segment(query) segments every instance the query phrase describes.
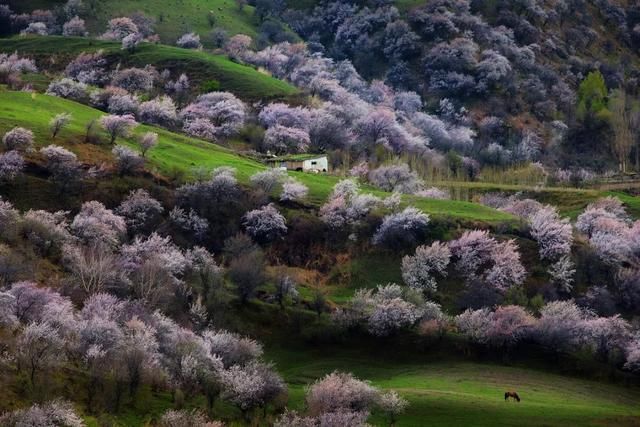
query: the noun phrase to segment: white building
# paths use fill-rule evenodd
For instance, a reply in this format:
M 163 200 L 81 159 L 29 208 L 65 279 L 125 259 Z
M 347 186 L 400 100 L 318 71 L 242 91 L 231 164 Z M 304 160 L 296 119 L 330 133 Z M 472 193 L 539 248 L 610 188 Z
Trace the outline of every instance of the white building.
M 329 171 L 328 160 L 326 155 L 303 154 L 301 155 L 294 155 L 269 159 L 266 161 L 276 167 L 292 171 L 300 171 L 318 173 L 325 173 Z

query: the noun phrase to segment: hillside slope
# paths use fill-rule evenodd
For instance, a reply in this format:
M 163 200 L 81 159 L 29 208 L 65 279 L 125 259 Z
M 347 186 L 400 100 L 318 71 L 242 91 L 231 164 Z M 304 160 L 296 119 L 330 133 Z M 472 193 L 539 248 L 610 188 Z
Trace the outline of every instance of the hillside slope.
M 212 29 L 208 16 L 212 17 L 216 27 L 222 28 L 231 34 L 242 33 L 255 36 L 256 32 L 256 21 L 253 14 L 253 7 L 245 6 L 241 11 L 233 0 L 148 0 L 143 2 L 135 0 L 110 0 L 108 1 L 91 2 L 91 15 L 87 21 L 91 34 L 99 34 L 103 32 L 108 20 L 117 16 L 126 16 L 135 12 L 142 12 L 156 21 L 155 27 L 163 42 L 173 44 L 178 37 L 187 32 L 195 31 L 205 37 Z M 65 2 L 54 0 L 10 0 L 9 3 L 14 10 L 21 12 L 29 12 L 35 9 L 48 9 Z
M 119 43 L 75 37 L 46 36 L 48 37 L 17 37 L 0 41 L 0 52 L 8 53 L 17 52 L 24 56 L 34 57 L 42 64 L 45 60 L 47 68 L 56 63 L 62 68 L 81 52 L 94 52 L 102 49 L 110 62 L 118 62 L 125 66 L 134 66 L 143 67 L 150 64 L 161 70 L 166 68 L 173 72 L 186 73 L 196 87 L 213 80 L 219 82 L 220 90 L 229 91 L 246 100 L 277 99 L 297 94 L 298 90 L 289 84 L 258 71 L 253 68 L 230 61 L 227 57 L 194 50 L 190 50 L 169 46 L 144 43 L 133 53 L 122 50 Z
M 83 141 L 86 123 L 103 115 L 101 111 L 64 99 L 44 95 L 19 92 L 0 92 L 0 134 L 16 126 L 24 126 L 34 131 L 39 146 L 50 144 L 48 121 L 58 113 L 67 112 L 73 115 L 72 123 L 61 133 L 60 140 Z M 197 167 L 208 169 L 223 166 L 231 166 L 237 169 L 239 179 L 246 184 L 251 175 L 265 168 L 263 164 L 236 154 L 215 144 L 208 143 L 157 128 L 141 125 L 136 130 L 135 135 L 151 130 L 159 134 L 159 144 L 148 156 L 154 168 L 161 174 L 170 174 L 173 170 L 178 169 L 188 173 Z M 429 200 L 415 197 L 411 199 L 411 203 L 428 213 L 436 216 L 464 221 L 477 221 L 491 223 L 513 220 L 511 215 L 474 203 L 446 200 Z M 309 187 L 311 200 L 316 203 L 323 202 L 339 178 L 334 176 L 296 173 L 296 177 Z M 95 150 L 102 152 L 103 159 L 109 157 L 110 146 L 99 147 L 91 146 L 91 151 L 79 150 L 87 144 L 72 144 L 68 147 L 80 155 L 80 159 L 86 162 L 95 161 Z M 126 140 L 126 145 L 136 146 L 135 137 Z M 385 196 L 390 194 L 379 191 L 366 190 Z

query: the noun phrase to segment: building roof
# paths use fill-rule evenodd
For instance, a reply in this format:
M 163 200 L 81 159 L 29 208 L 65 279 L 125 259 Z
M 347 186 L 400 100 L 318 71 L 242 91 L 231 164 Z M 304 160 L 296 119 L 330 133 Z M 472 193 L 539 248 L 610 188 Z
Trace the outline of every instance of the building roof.
M 294 154 L 296 155 L 291 155 L 269 158 L 265 160 L 269 162 L 284 161 L 302 161 L 323 158 L 328 157 L 324 154 Z

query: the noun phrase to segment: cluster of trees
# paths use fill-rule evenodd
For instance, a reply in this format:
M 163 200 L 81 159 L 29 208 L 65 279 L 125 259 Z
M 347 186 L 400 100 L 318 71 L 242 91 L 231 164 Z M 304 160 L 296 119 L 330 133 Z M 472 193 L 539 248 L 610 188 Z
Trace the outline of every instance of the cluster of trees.
M 502 195 L 490 194 L 484 196 L 482 202 L 490 206 L 518 216 L 528 223 L 530 237 L 538 243 L 540 260 L 545 263 L 552 282 L 557 288 L 559 292 L 567 294 L 571 292 L 575 271 L 574 264 L 571 258 L 571 251 L 574 238 L 572 226 L 567 218 L 561 218 L 554 206 L 544 205 L 532 199 L 521 199 L 512 196 L 508 197 Z
M 464 232 L 461 237 L 446 244 L 435 242 L 428 246 L 419 246 L 413 256 L 407 255 L 402 259 L 402 273 L 404 281 L 412 288 L 432 294 L 437 291 L 437 276 L 443 277 L 447 275 L 447 267 L 451 262 L 460 276 L 469 284 L 481 284 L 498 292 L 505 292 L 510 288 L 523 283 L 526 275 L 526 271 L 520 260 L 520 254 L 514 240 L 498 241 L 485 230 L 474 230 Z
M 339 61 L 349 59 L 367 79 L 385 75 L 385 83 L 395 88 L 417 91 L 427 99 L 448 98 L 466 104 L 481 96 L 488 102 L 487 114 L 474 119 L 477 130 L 484 131 L 475 141 L 475 157 L 490 164 L 506 164 L 546 155 L 557 156 L 553 138 L 547 139 L 543 152 L 530 150 L 527 132 L 541 141 L 543 127 L 571 127 L 573 132 L 569 136 L 568 156 L 561 159 L 568 166 L 578 169 L 579 163 L 569 157 L 585 148 L 604 155 L 608 161 L 589 161 L 590 165 L 603 168 L 612 166 L 614 156 L 624 170 L 630 148 L 629 133 L 635 109 L 623 92 L 637 93 L 637 74 L 623 65 L 612 63 L 603 52 L 611 52 L 614 44 L 608 39 L 611 35 L 625 48 L 633 50 L 639 41 L 637 5 L 622 6 L 609 0 L 588 1 L 578 0 L 563 1 L 558 4 L 539 0 L 522 3 L 500 2 L 490 7 L 466 0 L 453 2 L 441 0 L 402 13 L 387 2 L 322 2 L 310 10 L 288 9 L 284 15 L 295 31 L 308 41 L 309 48 Z M 577 90 L 581 81 L 594 69 L 602 72 L 606 107 L 607 87 L 622 90 L 612 91 L 611 109 L 625 114 L 615 114 L 611 117 L 616 136 L 612 137 L 589 122 L 581 120 L 582 88 Z M 520 142 L 509 134 L 508 123 L 519 114 L 532 112 L 538 122 L 523 132 Z M 605 152 L 585 140 L 594 130 L 611 142 L 613 152 Z M 594 59 L 588 49 L 595 44 L 601 46 L 602 56 Z M 606 35 L 599 31 L 596 22 L 607 28 Z
M 531 342 L 538 343 L 553 353 L 572 352 L 584 349 L 592 353 L 597 359 L 636 372 L 638 368 L 638 330 L 619 315 L 600 317 L 587 308 L 579 306 L 572 300 L 548 302 L 539 309 L 539 318 L 530 313 L 527 308 L 519 305 L 504 305 L 491 308 L 469 309 L 456 316 L 452 317 L 443 312 L 438 304 L 424 299 L 421 292 L 392 284 L 372 289 L 359 289 L 348 304 L 334 313 L 333 320 L 342 328 L 363 328 L 373 336 L 386 337 L 415 327 L 422 334 L 441 336 L 448 330 L 456 330 L 473 343 L 500 350 L 512 350 L 520 343 Z
M 69 36 L 85 36 L 88 34 L 85 26 L 85 21 L 79 17 L 85 14 L 87 9 L 81 0 L 69 0 L 63 4 L 58 5 L 51 10 L 36 9 L 30 13 L 23 13 L 19 14 L 12 11 L 10 7 L 6 4 L 0 5 L 0 35 L 4 36 L 19 33 L 25 35 L 35 34 L 36 35 L 47 35 L 51 34 Z
M 467 311 L 455 317 L 454 321 L 458 329 L 472 342 L 501 349 L 509 349 L 521 342 L 528 341 L 536 342 L 553 352 L 576 351 L 580 349 L 587 349 L 599 359 L 632 371 L 637 371 L 637 333 L 630 324 L 618 315 L 610 317 L 598 317 L 592 312 L 577 305 L 572 300 L 549 302 L 540 309 L 540 316 L 535 318 L 520 306 L 499 306 L 493 311 L 488 308 Z
M 444 323 L 446 318 L 438 304 L 425 300 L 420 293 L 410 288 L 404 288 L 395 284 L 389 284 L 384 286 L 379 286 L 375 289 L 359 289 L 346 306 L 336 311 L 333 315 L 333 320 L 341 327 L 346 328 L 365 327 L 368 332 L 376 336 L 388 336 L 400 330 L 409 328 L 417 323 L 426 324 L 435 324 Z
M 550 282 L 554 287 L 558 295 L 567 296 L 572 294 L 575 278 L 578 273 L 577 262 L 583 262 L 581 258 L 589 257 L 589 253 L 593 254 L 589 268 L 592 275 L 599 271 L 606 277 L 614 277 L 609 290 L 596 283 L 590 288 L 582 302 L 596 311 L 610 314 L 614 305 L 622 309 L 636 311 L 639 295 L 637 264 L 637 222 L 632 221 L 622 202 L 617 197 L 607 197 L 590 203 L 578 217 L 573 226 L 567 218 L 561 218 L 554 207 L 542 204 L 534 200 L 496 194 L 488 194 L 483 197 L 482 203 L 513 214 L 525 220 L 527 235 L 538 243 L 538 253 L 540 261 L 546 268 Z M 582 236 L 589 246 L 587 255 L 574 250 L 574 225 L 578 234 Z
M 220 137 L 227 137 L 235 133 L 244 125 L 247 114 L 247 108 L 243 102 L 229 92 L 214 92 L 198 96 L 191 104 L 184 105 L 190 96 L 190 79 L 184 74 L 180 74 L 175 80 L 171 80 L 170 72 L 166 70 L 159 72 L 152 66 L 141 68 L 128 68 L 109 71 L 109 65 L 101 52 L 82 53 L 67 65 L 65 72 L 65 77 L 54 81 L 49 86 L 46 93 L 86 103 L 114 115 L 125 116 L 129 115 L 136 116 L 141 122 L 164 127 L 174 130 L 182 128 L 184 132 L 197 137 L 213 140 Z
M 41 288 L 33 282 L 17 282 L 1 294 L 3 318 L 2 326 L 14 331 L 11 341 L 5 343 L 12 356 L 10 366 L 26 373 L 32 387 L 40 387 L 43 374 L 72 363 L 83 368 L 90 379 L 86 391 L 89 411 L 111 407 L 117 411 L 127 395 L 132 400 L 144 384 L 154 384 L 191 397 L 198 393 L 206 395 L 209 411 L 219 397 L 233 404 L 248 416 L 256 408 L 265 407 L 286 390 L 286 385 L 269 364 L 262 361 L 262 346 L 255 341 L 224 330 L 216 330 L 205 327 L 196 331 L 181 326 L 158 311 L 154 312 L 144 305 L 132 300 L 121 300 L 109 294 L 95 293 L 85 300 L 81 309 L 77 311 L 69 299 L 48 288 Z
M 49 174 L 51 179 L 59 188 L 61 194 L 65 194 L 69 191 L 75 189 L 82 180 L 98 173 L 95 169 L 85 170 L 74 153 L 61 146 L 51 144 L 40 149 L 39 153 L 44 162 L 44 167 Z M 6 132 L 2 139 L 4 151 L 0 156 L 0 181 L 5 182 L 14 180 L 23 170 L 25 163 L 24 154 L 35 152 L 33 132 L 28 129 L 17 127 Z M 148 132 L 140 136 L 139 141 L 141 154 L 131 149 L 121 145 L 114 145 L 112 152 L 114 157 L 115 171 L 120 175 L 134 174 L 141 171 L 145 163 L 144 155 L 157 144 L 158 136 L 152 132 Z M 109 136 L 110 142 L 113 145 L 118 137 L 129 137 L 131 132 L 138 124 L 132 116 L 109 115 L 101 117 L 98 121 L 100 125 Z M 53 117 L 49 124 L 53 140 L 72 120 L 72 116 L 66 113 L 62 113 Z M 87 124 L 87 139 L 96 122 L 92 121 Z
M 26 58 L 22 58 L 16 53 L 12 54 L 0 54 L 0 82 L 7 85 L 12 88 L 18 88 L 22 87 L 21 76 L 24 73 L 36 73 L 38 70 L 34 61 Z

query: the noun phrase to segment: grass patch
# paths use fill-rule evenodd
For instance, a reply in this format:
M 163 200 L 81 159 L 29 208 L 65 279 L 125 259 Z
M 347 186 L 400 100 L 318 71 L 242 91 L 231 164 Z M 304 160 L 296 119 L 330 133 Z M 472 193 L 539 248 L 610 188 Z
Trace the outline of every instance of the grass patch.
M 174 73 L 187 73 L 194 88 L 213 80 L 219 82 L 219 90 L 232 92 L 242 99 L 251 100 L 284 98 L 297 94 L 299 90 L 284 81 L 274 78 L 251 67 L 233 62 L 223 55 L 215 55 L 208 52 L 184 49 L 171 46 L 143 43 L 132 53 L 122 50 L 119 43 L 75 37 L 45 36 L 3 38 L 0 47 L 0 52 L 17 52 L 22 55 L 35 57 L 41 65 L 46 62 L 48 68 L 52 58 L 61 69 L 81 52 L 94 52 L 102 49 L 112 63 L 120 63 L 125 67 L 131 66 L 142 67 L 150 63 L 160 70 L 167 68 Z
M 393 389 L 410 401 L 410 408 L 398 420 L 399 426 L 514 426 L 559 426 L 576 425 L 587 426 L 606 425 L 627 426 L 636 425 L 640 419 L 640 409 L 637 405 L 638 391 L 619 386 L 572 378 L 526 368 L 454 361 L 419 362 L 417 354 L 412 362 L 403 356 L 377 357 L 364 355 L 365 353 L 333 348 L 329 349 L 308 349 L 284 350 L 272 348 L 266 354 L 274 360 L 290 386 L 290 407 L 303 409 L 305 388 L 316 379 L 334 370 L 348 371 L 382 389 Z M 503 392 L 510 389 L 516 389 L 522 398 L 520 403 L 504 402 Z M 374 413 L 370 420 L 375 425 L 386 425 L 382 414 Z

